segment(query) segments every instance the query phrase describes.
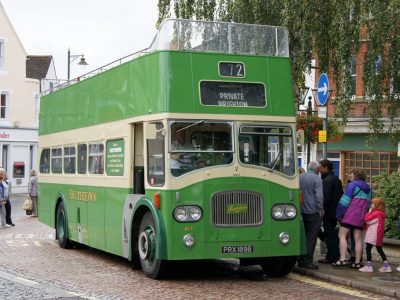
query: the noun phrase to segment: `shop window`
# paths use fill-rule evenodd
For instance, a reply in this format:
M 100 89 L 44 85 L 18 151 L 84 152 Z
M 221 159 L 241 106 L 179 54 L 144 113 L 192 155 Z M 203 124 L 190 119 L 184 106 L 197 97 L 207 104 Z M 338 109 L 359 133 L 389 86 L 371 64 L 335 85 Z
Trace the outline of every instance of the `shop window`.
M 376 153 L 368 152 L 344 152 L 344 175 L 345 180 L 348 180 L 350 171 L 352 167 L 358 167 L 362 168 L 366 171 L 367 175 L 367 181 L 370 183 L 373 176 L 378 175 L 383 172 L 390 173 L 397 171 L 399 166 L 399 162 L 397 158 L 396 153 L 388 152 L 380 152 Z
M 13 167 L 13 177 L 16 178 L 21 178 L 25 177 L 25 163 L 23 162 L 14 162 Z

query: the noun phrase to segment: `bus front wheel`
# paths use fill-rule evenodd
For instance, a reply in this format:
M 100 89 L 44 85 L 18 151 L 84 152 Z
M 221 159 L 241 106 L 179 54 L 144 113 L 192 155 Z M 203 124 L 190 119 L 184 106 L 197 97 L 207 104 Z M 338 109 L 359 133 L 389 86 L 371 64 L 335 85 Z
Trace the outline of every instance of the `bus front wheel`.
M 284 257 L 274 257 L 264 258 L 260 265 L 261 265 L 264 274 L 268 276 L 275 277 L 282 277 L 288 275 L 292 270 L 296 262 L 297 258 L 297 256 L 288 256 Z
M 68 222 L 66 216 L 65 208 L 63 202 L 61 202 L 58 207 L 57 211 L 56 220 L 56 237 L 58 241 L 59 246 L 62 248 L 67 249 L 71 247 L 71 243 L 68 237 L 67 229 L 68 227 Z
M 154 219 L 151 212 L 147 212 L 143 217 L 140 226 L 138 237 L 138 249 L 140 261 L 141 266 L 144 273 L 149 277 L 154 279 L 161 278 L 163 273 L 164 266 L 163 261 L 157 258 L 157 251 L 158 239 Z

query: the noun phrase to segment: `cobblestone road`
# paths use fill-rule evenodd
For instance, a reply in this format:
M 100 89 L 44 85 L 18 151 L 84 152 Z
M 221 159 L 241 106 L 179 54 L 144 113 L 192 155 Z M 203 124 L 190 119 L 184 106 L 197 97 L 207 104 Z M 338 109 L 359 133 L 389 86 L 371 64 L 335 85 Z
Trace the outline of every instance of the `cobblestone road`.
M 168 280 L 157 281 L 149 279 L 140 271 L 132 270 L 127 260 L 89 248 L 64 250 L 60 248 L 54 239 L 54 230 L 38 222 L 37 218 L 23 217 L 15 220 L 16 226 L 11 228 L 0 228 L 0 299 L 7 299 L 170 299 L 309 299 L 389 299 L 380 296 L 338 287 L 294 274 L 282 279 L 272 279 L 263 277 L 258 267 L 239 268 L 232 262 L 217 261 L 185 264 L 179 265 Z

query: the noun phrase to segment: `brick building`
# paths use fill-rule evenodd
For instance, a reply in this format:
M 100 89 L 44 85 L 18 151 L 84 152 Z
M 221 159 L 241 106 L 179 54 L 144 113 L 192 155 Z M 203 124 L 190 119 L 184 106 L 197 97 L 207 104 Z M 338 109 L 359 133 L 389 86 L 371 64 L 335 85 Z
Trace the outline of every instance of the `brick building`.
M 397 151 L 397 145 L 392 144 L 387 134 L 382 134 L 378 137 L 378 141 L 372 148 L 368 147 L 367 142 L 369 131 L 369 120 L 368 103 L 365 98 L 363 83 L 363 69 L 365 54 L 367 51 L 367 41 L 360 45 L 358 54 L 352 58 L 351 66 L 352 72 L 352 90 L 353 94 L 352 99 L 353 104 L 348 112 L 348 121 L 345 129 L 345 133 L 341 141 L 327 144 L 327 157 L 334 161 L 337 173 L 344 182 L 348 179 L 349 170 L 353 167 L 357 166 L 365 169 L 368 175 L 368 181 L 370 181 L 372 176 L 378 175 L 382 172 L 390 172 L 397 171 L 400 166 Z M 330 102 L 328 105 L 328 116 L 332 116 L 336 107 Z M 319 144 L 317 156 L 322 157 L 321 146 Z M 387 117 L 387 111 L 384 110 L 383 118 Z M 379 67 L 379 61 L 376 61 L 377 67 Z M 400 115 L 397 121 L 400 122 Z

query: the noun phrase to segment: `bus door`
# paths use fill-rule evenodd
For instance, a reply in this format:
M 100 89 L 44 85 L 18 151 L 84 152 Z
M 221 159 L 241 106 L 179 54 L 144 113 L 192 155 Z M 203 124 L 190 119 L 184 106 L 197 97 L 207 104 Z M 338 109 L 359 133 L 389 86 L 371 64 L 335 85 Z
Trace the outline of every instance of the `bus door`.
M 143 123 L 137 123 L 133 125 L 133 143 L 134 143 L 132 148 L 134 152 L 133 155 L 133 165 L 134 163 L 133 172 L 133 194 L 144 194 L 145 191 L 144 186 L 144 160 L 143 129 Z

